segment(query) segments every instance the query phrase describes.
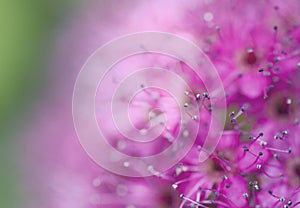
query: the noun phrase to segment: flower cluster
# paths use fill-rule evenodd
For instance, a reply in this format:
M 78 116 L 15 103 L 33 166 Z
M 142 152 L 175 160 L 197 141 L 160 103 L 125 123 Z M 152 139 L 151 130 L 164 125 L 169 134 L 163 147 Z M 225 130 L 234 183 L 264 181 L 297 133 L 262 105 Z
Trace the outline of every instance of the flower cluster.
M 154 176 L 146 178 L 130 178 L 118 176 L 101 170 L 92 163 L 80 149 L 79 144 L 69 141 L 76 139 L 75 133 L 66 133 L 67 129 L 61 129 L 60 138 L 69 137 L 64 148 L 58 150 L 57 161 L 48 164 L 56 174 L 47 181 L 51 184 L 51 205 L 62 208 L 77 207 L 145 208 L 222 207 L 283 207 L 287 208 L 300 207 L 300 125 L 300 9 L 300 3 L 296 0 L 281 1 L 261 0 L 250 1 L 242 0 L 222 1 L 205 0 L 201 1 L 187 1 L 145 2 L 137 4 L 136 9 L 131 15 L 127 26 L 129 31 L 158 29 L 182 35 L 193 40 L 205 53 L 216 67 L 223 83 L 226 94 L 227 115 L 226 124 L 218 145 L 213 153 L 203 162 L 199 162 L 199 154 L 206 151 L 202 146 L 208 130 L 211 113 L 215 109 L 210 105 L 212 99 L 219 99 L 206 92 L 204 84 L 182 63 L 172 60 L 159 59 L 160 64 L 171 70 L 181 73 L 191 86 L 191 90 L 179 92 L 187 114 L 197 104 L 201 117 L 191 114 L 192 121 L 200 123 L 196 141 L 191 150 L 181 162 L 166 172 L 157 172 L 151 164 L 148 169 Z M 144 126 L 144 112 L 156 109 L 151 114 L 155 123 L 160 124 L 159 116 L 164 113 L 168 118 L 167 128 L 157 142 L 149 146 L 138 147 L 132 142 L 126 143 L 117 133 L 108 132 L 111 136 L 111 144 L 120 151 L 136 156 L 146 156 L 159 152 L 171 144 L 178 133 L 178 112 L 169 95 L 157 89 L 145 89 L 141 84 L 141 91 L 128 113 L 133 115 L 133 122 L 138 128 Z M 150 63 L 159 60 L 155 56 L 143 57 L 143 62 Z M 107 115 L 97 114 L 97 118 L 104 124 Z M 188 129 L 182 133 L 184 137 L 189 137 L 193 129 Z M 106 93 L 106 88 L 95 101 L 101 103 L 101 96 Z M 141 129 L 140 134 L 147 134 L 146 130 Z M 128 59 L 126 63 L 133 63 L 134 59 Z M 105 82 L 110 82 L 113 77 L 109 77 Z M 108 121 L 106 128 L 110 129 Z M 62 114 L 57 116 L 71 116 Z

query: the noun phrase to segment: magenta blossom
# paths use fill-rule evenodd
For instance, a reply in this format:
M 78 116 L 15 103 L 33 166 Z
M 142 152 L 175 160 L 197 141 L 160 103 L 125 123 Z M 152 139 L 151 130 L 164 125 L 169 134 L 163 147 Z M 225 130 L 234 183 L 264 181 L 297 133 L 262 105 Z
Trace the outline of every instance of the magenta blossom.
M 34 129 L 40 131 L 30 134 L 36 144 L 29 148 L 40 149 L 34 156 L 38 156 L 36 172 L 37 186 L 33 188 L 42 197 L 34 204 L 38 207 L 75 208 L 110 207 L 119 208 L 243 207 L 300 207 L 300 138 L 299 134 L 300 94 L 300 2 L 296 0 L 282 1 L 257 0 L 253 1 L 181 0 L 177 1 L 144 1 L 122 2 L 108 1 L 103 4 L 96 3 L 86 7 L 83 15 L 66 28 L 55 51 L 66 59 L 53 58 L 57 61 L 56 67 L 61 71 L 55 73 L 65 74 L 68 80 L 55 80 L 57 84 L 40 112 L 43 116 L 37 119 Z M 133 178 L 116 175 L 105 171 L 92 162 L 79 143 L 73 124 L 71 109 L 72 92 L 77 74 L 88 57 L 101 45 L 117 36 L 146 30 L 153 30 L 173 33 L 189 39 L 202 49 L 217 69 L 226 93 L 226 122 L 217 147 L 207 160 L 201 161 L 200 155 L 208 151 L 203 147 L 209 130 L 210 121 L 215 108 L 211 103 L 221 98 L 207 92 L 205 83 L 184 63 L 173 58 L 154 55 L 133 56 L 114 66 L 111 73 L 106 76 L 98 86 L 106 86 L 98 90 L 95 99 L 95 118 L 107 136 L 109 144 L 120 152 L 138 157 L 156 154 L 173 144 L 182 125 L 187 129 L 180 135 L 187 139 L 196 133 L 196 140 L 189 152 L 177 165 L 164 172 L 159 172 L 150 163 L 148 169 L 153 176 L 145 178 Z M 149 123 L 159 128 L 163 123 L 165 127 L 155 142 L 141 144 L 127 139 L 114 128 L 115 123 L 105 105 L 106 99 L 132 71 L 132 66 L 141 68 L 158 66 L 180 75 L 187 82 L 190 89 L 172 82 L 168 76 L 140 76 L 134 80 L 156 80 L 177 86 L 176 96 L 189 119 L 185 124 L 180 121 L 181 112 L 171 95 L 162 89 L 149 88 L 141 82 L 139 91 L 131 100 L 128 96 L 120 97 L 120 104 L 129 103 L 128 114 L 133 125 L 142 136 L 148 133 Z M 130 124 L 126 123 L 123 127 L 131 133 Z M 122 88 L 121 92 L 127 93 L 129 88 Z M 124 163 L 124 167 L 129 167 L 131 163 Z M 119 116 L 124 114 L 119 110 Z M 199 128 L 194 128 L 195 122 Z

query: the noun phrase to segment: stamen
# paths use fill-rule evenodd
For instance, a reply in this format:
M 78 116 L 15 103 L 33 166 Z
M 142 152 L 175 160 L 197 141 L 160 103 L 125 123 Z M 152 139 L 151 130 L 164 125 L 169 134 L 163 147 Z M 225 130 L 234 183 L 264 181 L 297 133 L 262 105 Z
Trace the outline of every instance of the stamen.
M 258 134 L 259 135 L 255 137 L 257 138 L 253 139 L 253 136 L 250 137 L 249 135 L 249 139 L 251 139 L 252 140 L 250 144 L 251 147 L 256 141 L 263 142 L 265 142 L 259 139 L 259 138 L 263 136 L 264 135 L 263 132 L 261 132 Z
M 180 184 L 191 181 L 195 179 L 200 179 L 204 177 L 201 175 L 195 175 L 197 176 L 189 177 L 188 177 L 184 179 L 178 181 L 173 184 L 172 183 L 172 188 L 175 189 L 177 189 Z
M 224 39 L 221 33 L 221 29 L 220 26 L 216 26 L 215 29 L 217 32 L 218 38 L 222 41 L 224 41 Z
M 258 181 L 250 181 L 249 184 L 250 187 L 252 187 L 257 191 L 261 190 L 260 189 Z
M 283 179 L 284 177 L 284 175 L 282 173 L 278 176 L 272 176 L 263 169 L 262 168 L 262 173 L 263 173 L 268 177 L 272 179 L 279 179 L 277 178 Z
M 204 92 L 203 95 L 203 97 L 209 100 L 210 98 L 209 94 L 207 93 L 209 92 Z
M 269 150 L 274 152 L 278 152 L 290 154 L 292 151 L 292 150 L 290 147 L 288 150 L 284 150 L 278 149 L 277 148 L 265 147 L 266 150 Z
M 249 194 L 247 193 L 243 193 L 243 197 L 248 200 L 249 196 Z
M 222 159 L 224 158 L 220 158 L 222 157 L 212 155 L 212 159 L 213 158 L 217 159 L 220 163 L 219 164 L 223 169 L 223 170 L 227 171 L 231 171 L 231 167 L 227 164 L 229 163 L 225 163 L 228 162 Z
M 172 178 L 163 173 L 161 173 L 157 171 L 154 169 L 153 165 L 149 165 L 147 169 L 148 169 L 149 172 L 153 174 L 153 175 L 158 177 L 159 178 L 166 179 L 164 180 L 172 181 Z
M 279 139 L 282 140 L 283 139 L 282 136 L 281 136 L 277 134 L 274 136 L 274 139 L 277 140 Z
M 282 133 L 282 138 L 283 138 L 288 135 L 288 131 L 284 130 Z
M 201 197 L 201 193 L 203 193 L 199 190 L 198 192 L 197 190 L 196 198 L 196 202 L 198 202 L 199 204 Z
M 256 159 L 249 165 L 243 169 L 247 169 L 251 167 L 257 163 L 260 158 L 263 154 L 262 152 L 258 152 L 260 153 L 257 155 L 253 154 L 255 153 L 251 153 L 249 150 L 250 153 L 254 155 L 255 156 L 256 156 Z
M 230 118 L 231 116 L 233 120 L 235 120 L 245 112 L 246 107 L 244 105 L 238 112 L 235 116 L 234 114 L 236 113 L 232 112 L 230 114 Z
M 200 207 L 206 208 L 210 208 L 209 207 L 199 203 L 189 198 L 184 196 L 184 194 L 180 194 L 180 198 L 184 199 L 186 201 L 191 202 L 191 203 Z
M 197 100 L 197 96 L 196 98 L 194 94 L 189 92 L 190 91 L 185 91 L 184 94 L 186 96 L 192 100 L 194 101 Z
M 233 207 L 237 208 L 238 206 L 226 195 L 214 189 L 208 188 L 202 188 L 203 190 L 207 190 L 212 192 L 212 194 L 213 192 L 215 196 L 221 196 L 227 200 L 231 205 L 231 207 Z
M 198 116 L 197 115 L 193 115 L 192 118 L 192 120 L 198 120 Z
M 180 164 L 176 169 L 175 171 L 177 176 L 181 174 L 182 172 L 186 172 L 188 169 L 188 167 L 182 164 Z
M 267 89 L 264 90 L 264 99 L 267 99 L 268 97 L 268 93 L 272 90 L 273 90 L 275 86 L 271 84 L 271 85 L 268 86 Z M 264 74 L 265 76 L 269 76 L 270 74 L 270 72 L 265 72 Z
M 275 203 L 273 206 L 273 207 L 277 207 L 277 204 L 280 202 L 284 202 L 286 200 L 285 197 L 281 196 L 278 196 L 274 194 L 272 190 L 269 190 L 268 193 L 273 197 L 279 200 L 276 202 Z M 286 206 L 289 207 L 288 205 Z M 289 202 L 290 202 L 289 200 L 288 204 Z

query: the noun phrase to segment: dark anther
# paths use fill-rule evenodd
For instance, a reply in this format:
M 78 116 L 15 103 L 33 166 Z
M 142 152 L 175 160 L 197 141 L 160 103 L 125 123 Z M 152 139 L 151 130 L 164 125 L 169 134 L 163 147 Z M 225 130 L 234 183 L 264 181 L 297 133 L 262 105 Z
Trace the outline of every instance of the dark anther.
M 284 197 L 280 197 L 279 200 L 280 202 L 284 202 L 285 200 L 285 198 Z
M 274 89 L 275 86 L 274 85 L 270 85 L 268 88 L 268 90 L 270 90 Z
M 207 92 L 204 92 L 203 94 L 203 98 L 204 97 L 209 99 L 209 96 Z
M 274 138 L 276 140 L 281 139 L 281 136 L 277 135 L 275 135 Z
M 258 69 L 258 72 L 263 72 L 264 70 L 265 69 L 262 68 Z
M 262 156 L 263 154 L 263 152 L 259 152 L 259 156 Z
M 231 124 L 236 124 L 236 119 L 232 118 L 230 121 Z
M 249 151 L 249 148 L 246 146 L 243 147 L 244 151 Z

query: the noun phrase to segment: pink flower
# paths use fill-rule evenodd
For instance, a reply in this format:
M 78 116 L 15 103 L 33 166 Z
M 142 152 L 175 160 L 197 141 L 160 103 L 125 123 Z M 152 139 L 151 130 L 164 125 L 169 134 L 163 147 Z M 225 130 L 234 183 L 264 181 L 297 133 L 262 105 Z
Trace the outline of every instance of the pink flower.
M 97 3 L 88 8 L 83 16 L 65 30 L 56 50 L 66 59 L 57 61 L 57 67 L 70 81 L 60 80 L 40 112 L 43 117 L 37 119 L 34 129 L 40 130 L 31 134 L 36 146 L 30 148 L 40 149 L 35 155 L 40 158 L 33 160 L 39 165 L 36 169 L 38 182 L 35 192 L 41 192 L 42 198 L 37 207 L 77 208 L 104 207 L 146 208 L 155 207 L 278 207 L 292 208 L 300 205 L 300 138 L 299 134 L 300 96 L 300 3 L 296 1 L 216 1 L 212 0 L 191 1 L 160 1 L 125 3 L 106 2 L 105 6 L 112 17 L 105 17 L 106 11 Z M 173 144 L 181 126 L 180 119 L 180 110 L 170 94 L 161 89 L 154 88 L 148 89 L 144 82 L 140 84 L 140 91 L 131 100 L 129 96 L 119 97 L 117 109 L 119 115 L 125 115 L 120 106 L 130 103 L 129 112 L 131 122 L 139 134 L 144 135 L 148 133 L 149 122 L 154 125 L 153 135 L 160 131 L 159 127 L 163 122 L 168 127 L 162 130 L 158 140 L 140 144 L 135 141 L 128 141 L 115 127 L 115 123 L 106 107 L 110 104 L 106 98 L 112 95 L 122 81 L 132 72 L 133 67 L 159 66 L 181 75 L 189 83 L 190 91 L 177 83 L 178 88 L 176 96 L 190 119 L 185 125 L 186 129 L 182 136 L 187 138 L 196 133 L 196 140 L 188 154 L 176 166 L 165 172 L 157 172 L 153 166 L 149 165 L 149 171 L 155 175 L 147 178 L 132 178 L 120 176 L 104 171 L 90 160 L 79 144 L 72 122 L 71 107 L 72 92 L 76 76 L 85 61 L 95 49 L 107 41 L 119 35 L 144 30 L 160 30 L 181 35 L 195 42 L 213 62 L 221 78 L 227 97 L 227 120 L 219 144 L 206 161 L 199 161 L 199 154 L 207 150 L 203 148 L 214 108 L 210 103 L 219 98 L 206 92 L 205 85 L 186 64 L 174 59 L 147 54 L 142 57 L 132 57 L 113 67 L 112 72 L 99 84 L 106 87 L 98 90 L 96 97 L 96 118 L 113 147 L 122 153 L 139 157 L 152 155 L 160 152 Z M 158 76 L 154 73 L 149 76 L 140 75 L 136 80 L 146 80 L 172 83 L 167 76 Z M 123 127 L 129 135 L 134 131 L 126 121 L 121 119 Z M 117 15 L 112 15 L 112 6 L 117 6 Z M 122 91 L 126 96 L 130 88 L 123 87 Z M 194 128 L 195 123 L 199 124 L 199 129 Z M 194 114 L 197 109 L 201 114 Z

